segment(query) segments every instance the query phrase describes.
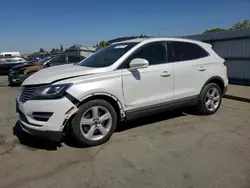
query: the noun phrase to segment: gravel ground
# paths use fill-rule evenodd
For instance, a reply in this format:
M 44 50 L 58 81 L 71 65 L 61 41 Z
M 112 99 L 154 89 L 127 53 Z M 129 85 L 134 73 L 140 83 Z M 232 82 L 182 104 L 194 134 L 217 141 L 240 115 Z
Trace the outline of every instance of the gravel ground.
M 15 98 L 21 88 L 16 87 L 11 88 L 6 85 L 6 77 L 0 77 L 0 98 L 1 102 L 0 121 L 0 188 L 52 187 L 111 188 L 121 187 L 186 188 L 250 188 L 250 104 L 224 99 L 220 110 L 214 115 L 204 117 L 181 111 L 169 112 L 122 124 L 119 129 L 105 145 L 89 148 L 79 148 L 69 143 L 57 144 L 34 138 L 21 132 L 17 123 L 18 117 L 15 111 Z

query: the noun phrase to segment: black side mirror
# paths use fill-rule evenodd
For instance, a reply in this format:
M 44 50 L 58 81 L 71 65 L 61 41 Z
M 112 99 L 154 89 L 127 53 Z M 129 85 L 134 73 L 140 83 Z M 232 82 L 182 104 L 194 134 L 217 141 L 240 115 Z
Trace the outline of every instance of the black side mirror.
M 48 62 L 47 61 L 44 65 L 44 67 L 50 67 L 50 63 Z

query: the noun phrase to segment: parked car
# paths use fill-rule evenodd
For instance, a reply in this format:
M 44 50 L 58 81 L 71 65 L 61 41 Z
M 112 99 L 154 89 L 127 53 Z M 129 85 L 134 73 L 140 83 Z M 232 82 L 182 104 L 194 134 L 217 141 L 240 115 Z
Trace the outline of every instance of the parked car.
M 21 92 L 17 100 L 17 110 L 20 115 L 20 122 L 22 129 L 31 134 L 53 140 L 60 141 L 62 137 L 63 133 L 67 134 L 71 133 L 78 143 L 84 146 L 93 146 L 101 144 L 109 140 L 121 120 L 130 120 L 142 116 L 150 115 L 154 113 L 160 112 L 170 109 L 196 106 L 199 111 L 202 115 L 210 115 L 215 113 L 220 107 L 223 94 L 226 92 L 228 83 L 226 62 L 214 52 L 210 45 L 202 42 L 185 39 L 171 38 L 149 38 L 147 39 L 139 39 L 123 42 L 115 43 L 98 51 L 94 54 L 76 65 L 68 65 L 46 69 L 42 70 L 26 79 L 23 84 Z
M 12 67 L 18 65 L 23 64 L 28 62 L 28 60 L 22 57 L 0 57 L 0 75 L 8 75 L 9 72 Z
M 9 73 L 8 78 L 9 85 L 19 85 L 28 77 L 34 73 L 42 69 L 47 67 L 60 65 L 64 64 L 77 63 L 84 59 L 85 58 L 81 56 L 77 56 L 69 55 L 71 56 L 65 55 L 60 55 L 58 56 L 50 56 L 43 59 L 35 63 L 28 63 L 12 67 L 12 68 Z
M 0 52 L 0 57 L 21 57 L 21 56 L 20 52 L 2 52 L 1 54 Z

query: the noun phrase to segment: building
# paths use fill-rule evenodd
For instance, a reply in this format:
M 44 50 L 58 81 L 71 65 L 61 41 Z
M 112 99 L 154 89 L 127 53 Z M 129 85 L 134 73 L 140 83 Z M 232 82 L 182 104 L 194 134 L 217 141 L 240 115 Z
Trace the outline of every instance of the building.
M 79 45 L 74 45 L 65 50 L 65 53 L 71 55 L 80 55 L 86 57 L 87 57 L 92 54 L 96 51 L 96 48 L 94 47 Z
M 250 28 L 246 28 L 248 29 L 237 30 L 215 33 L 210 33 L 194 35 L 184 36 L 186 38 L 197 40 L 209 43 L 212 45 L 214 50 L 222 57 L 227 61 L 228 69 L 228 76 L 231 83 L 250 85 Z

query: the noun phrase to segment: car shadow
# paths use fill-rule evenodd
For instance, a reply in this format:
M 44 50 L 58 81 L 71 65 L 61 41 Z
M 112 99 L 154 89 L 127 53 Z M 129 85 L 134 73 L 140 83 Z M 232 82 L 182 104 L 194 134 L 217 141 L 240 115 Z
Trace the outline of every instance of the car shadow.
M 116 128 L 116 132 L 121 132 L 129 130 L 135 128 L 143 126 L 145 126 L 149 125 L 153 123 L 164 121 L 170 119 L 181 117 L 186 115 L 187 114 L 180 110 L 175 110 L 173 111 L 168 111 L 143 117 L 133 120 L 129 121 L 125 121 L 121 122 L 119 126 Z
M 62 147 L 61 143 L 49 141 L 44 139 L 38 138 L 35 136 L 29 134 L 23 131 L 18 121 L 17 121 L 14 127 L 13 128 L 13 135 L 15 135 L 18 139 L 21 145 L 27 146 L 31 148 L 44 150 L 53 151 L 58 149 L 56 148 Z
M 36 137 L 25 132 L 24 132 L 20 126 L 19 122 L 17 122 L 13 129 L 13 134 L 19 139 L 20 143 L 21 144 L 27 146 L 31 148 L 45 150 L 51 151 L 56 150 L 61 147 L 63 142 L 66 145 L 70 147 L 79 148 L 87 148 L 87 146 L 85 147 L 78 145 L 70 135 L 64 137 L 62 143 L 56 142 L 54 142 Z M 130 121 L 125 121 L 120 123 L 117 127 L 115 132 L 121 132 L 130 130 L 138 127 L 150 125 L 150 124 L 175 118 L 188 115 L 198 115 L 195 110 L 191 109 L 183 109 L 185 110 L 180 110 L 168 111 L 140 118 Z

